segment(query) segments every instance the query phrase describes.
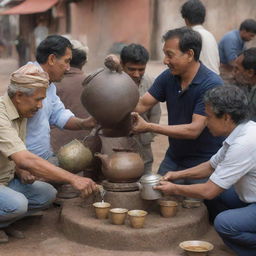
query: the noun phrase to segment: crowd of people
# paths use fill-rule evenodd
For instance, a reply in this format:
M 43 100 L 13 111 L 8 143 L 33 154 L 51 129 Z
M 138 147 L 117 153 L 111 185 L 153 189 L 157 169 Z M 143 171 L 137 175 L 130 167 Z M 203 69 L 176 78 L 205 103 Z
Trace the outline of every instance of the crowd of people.
M 207 10 L 200 0 L 188 0 L 181 7 L 181 15 L 187 26 L 169 30 L 163 36 L 164 63 L 168 68 L 155 79 L 150 78 L 145 72 L 150 53 L 142 45 L 131 43 L 122 48 L 119 58 L 111 57 L 114 64 L 133 79 L 138 88 L 141 97 L 132 115 L 133 121 L 132 131 L 141 148 L 146 173 L 152 172 L 153 157 L 151 144 L 156 133 L 168 136 L 169 146 L 158 170 L 163 177 L 156 189 L 167 195 L 180 195 L 204 200 L 208 209 L 210 220 L 225 244 L 240 256 L 256 256 L 256 226 L 254 219 L 256 212 L 256 145 L 253 139 L 256 135 L 256 47 L 246 49 L 245 43 L 253 39 L 256 33 L 256 20 L 247 19 L 241 23 L 239 30 L 233 30 L 224 35 L 218 45 L 212 33 L 203 27 Z M 58 148 L 65 143 L 64 136 L 67 142 L 77 136 L 84 136 L 84 131 L 79 135 L 56 130 L 89 130 L 97 126 L 97 120 L 87 114 L 77 100 L 81 92 L 85 76 L 82 69 L 87 60 L 87 50 L 82 44 L 59 35 L 50 35 L 39 44 L 36 51 L 36 61 L 28 63 L 12 73 L 7 91 L 0 99 L 0 243 L 8 242 L 8 235 L 20 238 L 24 237 L 23 233 L 13 228 L 12 223 L 39 210 L 47 208 L 55 200 L 57 190 L 48 182 L 69 183 L 85 197 L 97 190 L 97 185 L 92 179 L 75 175 L 59 167 L 55 153 Z M 166 102 L 168 117 L 168 125 L 159 124 L 161 113 L 159 102 Z M 53 141 L 57 146 L 52 150 Z

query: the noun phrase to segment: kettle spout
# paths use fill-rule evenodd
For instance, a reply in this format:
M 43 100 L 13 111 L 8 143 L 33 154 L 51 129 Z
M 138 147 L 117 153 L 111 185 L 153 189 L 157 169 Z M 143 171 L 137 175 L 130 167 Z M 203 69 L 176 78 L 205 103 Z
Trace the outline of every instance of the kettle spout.
M 94 156 L 99 158 L 101 161 L 103 165 L 104 169 L 108 169 L 109 165 L 109 156 L 105 154 L 97 153 L 95 153 Z

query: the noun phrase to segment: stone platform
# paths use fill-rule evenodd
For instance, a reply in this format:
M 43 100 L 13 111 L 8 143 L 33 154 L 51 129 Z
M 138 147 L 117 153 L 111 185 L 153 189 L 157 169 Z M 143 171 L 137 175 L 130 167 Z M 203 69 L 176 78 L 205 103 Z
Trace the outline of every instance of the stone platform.
M 159 210 L 156 202 L 151 202 L 154 206 L 151 206 L 143 229 L 134 229 L 130 227 L 128 217 L 124 225 L 114 225 L 110 223 L 109 219 L 104 220 L 96 219 L 92 204 L 96 199 L 91 197 L 86 201 L 80 198 L 69 200 L 64 203 L 61 215 L 61 227 L 63 232 L 68 239 L 90 246 L 113 250 L 144 251 L 159 251 L 173 248 L 177 248 L 178 244 L 182 241 L 187 240 L 196 240 L 206 233 L 209 228 L 207 215 L 207 211 L 204 205 L 198 208 L 187 209 L 180 205 L 176 217 L 166 218 L 160 216 Z M 131 196 L 128 200 L 136 199 L 138 192 L 132 192 Z M 125 207 L 123 206 L 112 205 L 112 207 Z M 119 194 L 120 200 L 123 194 Z M 148 202 L 143 209 L 147 208 Z M 124 195 L 125 199 L 128 197 Z

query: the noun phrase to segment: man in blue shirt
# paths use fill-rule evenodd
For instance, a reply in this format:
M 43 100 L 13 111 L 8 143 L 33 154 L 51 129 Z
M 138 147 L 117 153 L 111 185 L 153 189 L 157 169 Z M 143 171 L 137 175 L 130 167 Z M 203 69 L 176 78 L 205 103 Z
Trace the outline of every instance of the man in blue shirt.
M 211 135 L 206 127 L 206 123 L 205 110 L 203 100 L 204 93 L 209 89 L 224 84 L 218 75 L 204 66 L 199 60 L 202 43 L 201 37 L 199 33 L 189 28 L 178 28 L 167 32 L 163 37 L 164 43 L 163 51 L 165 55 L 164 62 L 169 68 L 157 77 L 154 83 L 147 93 L 141 98 L 135 110 L 142 114 L 160 101 L 162 102 L 166 101 L 168 113 L 168 125 L 148 123 L 141 118 L 137 113 L 133 113 L 135 123 L 133 129 L 136 132 L 154 132 L 169 136 L 169 141 L 170 145 L 162 162 L 158 172 L 163 175 L 168 171 L 175 171 L 185 169 L 196 165 L 210 159 L 211 156 L 216 153 L 221 146 L 222 142 L 222 138 L 215 138 Z M 182 181 L 186 183 L 191 181 Z
M 65 72 L 70 69 L 70 61 L 72 57 L 72 46 L 69 40 L 59 35 L 51 35 L 41 42 L 37 49 L 36 57 L 37 63 L 44 71 L 48 73 L 50 81 L 50 85 L 47 91 L 46 97 L 43 102 L 43 106 L 33 117 L 28 119 L 26 142 L 27 149 L 33 153 L 55 164 L 57 164 L 56 158 L 53 158 L 53 153 L 50 142 L 50 127 L 55 126 L 61 129 L 78 130 L 86 129 L 94 127 L 95 123 L 94 119 L 90 118 L 84 119 L 77 118 L 70 110 L 66 109 L 64 105 L 56 94 L 56 87 L 52 82 L 59 82 L 63 77 Z
M 239 30 L 233 30 L 225 34 L 220 41 L 218 45 L 219 49 L 221 68 L 224 69 L 223 72 L 228 72 L 232 71 L 235 60 L 244 49 L 245 45 L 245 42 L 251 41 L 254 37 L 256 33 L 256 21 L 252 19 L 247 19 L 241 23 Z

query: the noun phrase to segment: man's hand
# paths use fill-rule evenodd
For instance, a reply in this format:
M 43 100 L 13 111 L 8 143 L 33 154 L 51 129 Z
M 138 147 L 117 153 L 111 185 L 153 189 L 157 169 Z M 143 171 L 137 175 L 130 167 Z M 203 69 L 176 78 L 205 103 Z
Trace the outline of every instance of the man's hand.
M 177 177 L 177 172 L 173 171 L 170 171 L 166 173 L 161 179 L 161 180 L 165 181 L 169 181 L 177 179 L 176 175 Z
M 82 123 L 82 127 L 83 125 L 84 129 L 89 129 L 93 128 L 97 125 L 97 121 L 91 116 L 85 119 L 82 119 L 81 121 Z
M 176 188 L 176 184 L 170 182 L 164 181 L 160 181 L 159 185 L 155 186 L 154 185 L 154 189 L 159 190 L 166 195 L 171 195 L 175 194 L 174 192 Z
M 149 123 L 144 120 L 137 112 L 133 112 L 131 113 L 132 117 L 133 124 L 132 127 L 132 131 L 136 133 L 145 132 L 151 131 L 149 129 Z
M 16 167 L 15 174 L 16 172 L 16 174 L 19 178 L 23 184 L 32 184 L 36 179 L 36 177 L 30 173 L 30 172 Z
M 89 178 L 81 177 L 76 175 L 76 177 L 72 180 L 71 185 L 76 189 L 80 191 L 81 195 L 81 197 L 86 197 L 91 194 L 98 189 L 96 183 L 90 179 Z
M 104 64 L 108 69 L 110 69 L 111 71 L 115 71 L 121 73 L 122 69 L 119 58 L 115 55 L 113 54 L 108 55 L 105 59 Z

